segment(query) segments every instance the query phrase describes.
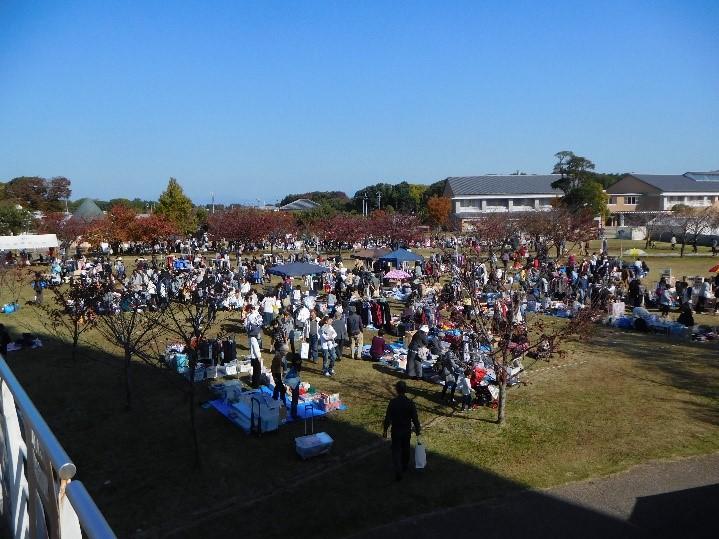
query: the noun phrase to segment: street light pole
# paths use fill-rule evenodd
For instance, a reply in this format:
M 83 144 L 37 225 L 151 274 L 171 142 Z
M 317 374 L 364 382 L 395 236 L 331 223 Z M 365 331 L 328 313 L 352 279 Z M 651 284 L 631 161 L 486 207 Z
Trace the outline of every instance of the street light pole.
M 382 195 L 380 191 L 378 191 L 377 196 L 377 205 L 378 209 L 381 209 L 381 197 Z

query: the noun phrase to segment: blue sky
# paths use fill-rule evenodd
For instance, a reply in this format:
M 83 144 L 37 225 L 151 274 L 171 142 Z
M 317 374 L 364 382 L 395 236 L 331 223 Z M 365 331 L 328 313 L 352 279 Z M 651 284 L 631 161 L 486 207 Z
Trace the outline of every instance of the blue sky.
M 378 180 L 429 183 L 448 176 L 519 171 L 542 174 L 552 168 L 554 152 L 568 148 L 593 160 L 600 171 L 666 173 L 719 168 L 719 1 L 483 1 L 389 2 L 241 1 L 152 2 L 0 0 L 0 180 L 22 175 L 69 176 L 75 197 L 156 197 L 174 175 L 196 202 L 206 202 L 214 190 L 218 202 L 258 199 L 272 201 L 289 192 L 341 189 L 349 193 Z

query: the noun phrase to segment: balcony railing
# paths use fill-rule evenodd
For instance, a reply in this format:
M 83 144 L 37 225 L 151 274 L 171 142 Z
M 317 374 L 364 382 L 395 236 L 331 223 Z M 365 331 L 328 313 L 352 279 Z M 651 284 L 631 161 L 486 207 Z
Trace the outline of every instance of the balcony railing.
M 79 539 L 83 537 L 94 539 L 115 538 L 114 534 L 84 486 L 78 481 L 72 480 L 76 472 L 76 468 L 4 360 L 0 356 L 0 509 L 4 520 L 6 533 L 16 539 Z M 0 531 L 0 536 L 6 535 Z

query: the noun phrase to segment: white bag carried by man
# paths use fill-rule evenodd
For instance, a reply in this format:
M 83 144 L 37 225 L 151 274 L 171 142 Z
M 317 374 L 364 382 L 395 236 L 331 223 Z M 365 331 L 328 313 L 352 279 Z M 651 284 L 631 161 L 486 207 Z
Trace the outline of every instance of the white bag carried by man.
M 301 359 L 308 359 L 309 357 L 309 343 L 305 342 L 304 341 L 301 345 L 301 351 L 300 355 Z
M 421 438 L 418 435 L 415 450 L 415 469 L 424 469 L 426 466 L 426 450 L 425 446 L 422 442 Z

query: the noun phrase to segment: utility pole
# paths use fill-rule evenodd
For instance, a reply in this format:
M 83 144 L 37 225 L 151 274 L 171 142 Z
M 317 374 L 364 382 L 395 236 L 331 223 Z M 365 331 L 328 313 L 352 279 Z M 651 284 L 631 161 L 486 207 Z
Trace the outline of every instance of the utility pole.
M 377 205 L 378 209 L 381 209 L 381 199 L 382 195 L 380 191 L 378 191 L 377 194 Z
M 211 213 L 214 214 L 215 212 L 215 207 L 214 192 L 211 192 Z

